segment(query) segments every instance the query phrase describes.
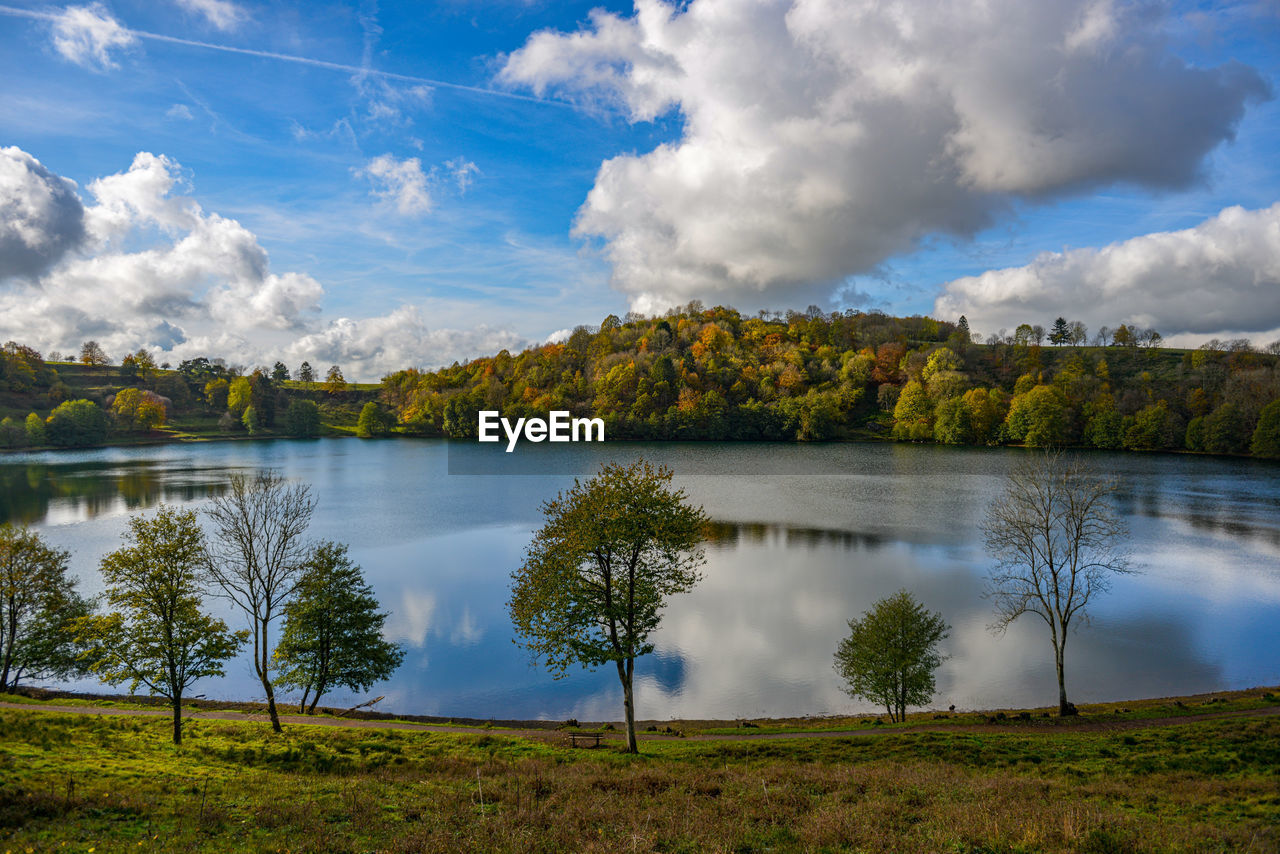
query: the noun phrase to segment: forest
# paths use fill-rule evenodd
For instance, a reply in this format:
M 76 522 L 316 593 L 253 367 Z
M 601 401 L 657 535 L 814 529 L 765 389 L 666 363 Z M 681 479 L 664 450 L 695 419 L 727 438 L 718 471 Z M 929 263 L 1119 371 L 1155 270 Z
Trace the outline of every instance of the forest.
M 383 378 L 380 397 L 407 433 L 474 437 L 478 410 L 497 410 L 514 419 L 562 409 L 604 419 L 609 438 L 648 440 L 758 440 L 811 441 L 871 439 L 982 445 L 1076 446 L 1136 450 L 1181 450 L 1280 457 L 1280 341 L 1260 351 L 1245 339 L 1207 342 L 1195 350 L 1165 349 L 1158 332 L 1122 326 L 1099 330 L 1090 342 L 1083 324 L 1058 318 L 1047 328 L 1028 324 L 978 340 L 962 316 L 955 323 L 917 316 L 898 318 L 875 312 L 822 313 L 819 309 L 745 317 L 735 309 L 692 304 L 661 317 L 609 316 L 595 329 L 579 326 L 564 341 L 474 360 L 435 371 L 403 370 Z

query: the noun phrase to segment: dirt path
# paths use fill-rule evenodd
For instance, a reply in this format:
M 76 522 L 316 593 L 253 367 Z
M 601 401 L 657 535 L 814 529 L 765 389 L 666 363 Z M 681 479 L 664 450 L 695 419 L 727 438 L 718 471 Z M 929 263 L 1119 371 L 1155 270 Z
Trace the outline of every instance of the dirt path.
M 1107 732 L 1166 727 L 1219 719 L 1269 717 L 1280 715 L 1280 705 L 1256 709 L 1214 712 L 1157 718 L 1116 720 L 1100 716 L 1084 717 L 1070 723 L 1055 722 L 1051 725 L 1023 724 L 922 724 L 899 728 L 863 728 L 851 730 L 772 733 L 694 734 L 682 739 L 689 741 L 747 741 L 806 738 L 842 738 L 875 737 L 903 733 L 1013 733 L 1027 735 Z M 283 714 L 279 717 L 283 724 L 332 727 L 380 729 L 460 734 L 512 736 L 546 741 L 561 740 L 565 734 L 557 730 L 539 729 L 494 729 L 391 721 L 344 719 Z M 23 704 L 0 702 L 0 709 L 111 716 L 169 717 L 171 712 L 160 709 L 118 709 L 89 706 L 68 706 Z M 206 720 L 247 721 L 268 722 L 266 713 L 223 711 L 186 711 L 183 718 Z M 679 740 L 681 736 L 646 732 L 637 734 L 643 740 Z M 622 732 L 604 733 L 604 740 L 620 740 L 625 736 Z

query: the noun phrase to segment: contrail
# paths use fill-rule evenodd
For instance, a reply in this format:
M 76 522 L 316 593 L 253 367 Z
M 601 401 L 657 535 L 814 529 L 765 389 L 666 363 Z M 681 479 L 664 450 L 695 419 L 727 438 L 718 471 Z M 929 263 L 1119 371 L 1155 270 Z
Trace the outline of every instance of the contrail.
M 140 39 L 222 52 L 270 59 L 353 74 L 375 76 L 398 81 L 424 84 L 433 87 L 537 104 L 574 109 L 574 105 L 567 102 L 530 96 L 494 89 L 467 85 L 317 59 L 308 57 L 232 46 L 187 39 L 139 30 L 124 28 L 127 33 Z M 51 12 L 23 9 L 0 5 L 0 14 L 50 22 L 59 20 L 60 16 Z

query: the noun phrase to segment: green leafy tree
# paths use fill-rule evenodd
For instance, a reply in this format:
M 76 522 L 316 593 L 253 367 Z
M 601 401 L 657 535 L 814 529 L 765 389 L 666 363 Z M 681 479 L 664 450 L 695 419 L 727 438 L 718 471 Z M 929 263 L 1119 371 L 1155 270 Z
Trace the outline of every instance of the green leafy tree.
M 16 528 L 7 522 L 0 526 L 0 691 L 12 691 L 22 679 L 63 678 L 78 675 L 84 671 L 78 662 L 71 623 L 89 612 L 92 604 L 75 592 L 76 579 L 68 575 L 68 553 L 49 547 L 40 536 L 25 527 Z
M 1280 400 L 1275 400 L 1265 406 L 1261 411 L 1257 425 L 1253 434 L 1250 447 L 1252 455 L 1259 457 L 1274 458 L 1280 457 Z
M 916 380 L 910 380 L 903 388 L 894 409 L 893 437 L 900 440 L 925 441 L 933 438 L 933 430 L 931 422 L 933 413 L 933 406 L 922 384 Z
M 228 409 L 229 389 L 229 381 L 224 377 L 219 377 L 207 381 L 203 387 L 203 393 L 206 401 L 212 409 L 218 411 Z
M 512 574 L 512 594 L 508 604 L 513 623 L 524 647 L 560 678 L 574 662 L 590 668 L 614 662 L 622 686 L 629 752 L 637 752 L 632 679 L 635 659 L 654 650 L 648 637 L 657 626 L 666 597 L 690 589 L 698 580 L 704 556 L 699 545 L 707 519 L 701 509 L 688 506 L 684 491 L 670 489 L 671 471 L 640 460 L 629 465 L 605 464 L 591 480 L 580 482 L 541 506 L 546 521 L 527 549 L 524 564 Z
M 934 672 L 944 659 L 937 647 L 949 635 L 949 627 L 939 613 L 929 611 L 905 589 L 876 603 L 859 619 L 849 621 L 850 634 L 842 640 L 835 655 L 835 669 L 846 682 L 846 693 L 884 706 L 893 722 L 904 720 L 906 707 L 928 704 L 936 690 Z
M 252 436 L 261 433 L 265 428 L 257 408 L 251 405 L 245 408 L 241 417 L 241 422 L 244 427 Z
M 1115 483 L 1097 477 L 1061 452 L 1049 452 L 1021 464 L 1007 477 L 1004 489 L 988 508 L 982 526 L 986 547 L 997 563 L 987 577 L 987 595 L 996 607 L 995 631 L 1002 632 L 1023 614 L 1037 614 L 1049 626 L 1059 691 L 1060 715 L 1076 714 L 1068 700 L 1065 685 L 1065 651 L 1070 630 L 1088 618 L 1088 605 L 1108 590 L 1113 576 L 1131 572 L 1128 557 L 1122 546 L 1127 531 L 1111 503 Z
M 296 438 L 314 438 L 320 436 L 321 426 L 321 417 L 319 408 L 314 401 L 306 400 L 293 400 L 286 410 L 284 419 L 286 434 Z
M 252 403 L 252 389 L 249 377 L 240 376 L 233 379 L 229 384 L 227 400 L 228 411 L 236 418 L 240 418 L 244 412 Z
M 361 438 L 367 438 L 385 436 L 390 432 L 393 425 L 391 417 L 375 402 L 369 401 L 362 408 L 357 421 L 357 435 Z
M 50 443 L 62 447 L 80 447 L 101 444 L 106 438 L 109 426 L 109 416 L 94 402 L 84 399 L 62 402 L 52 412 L 46 422 L 46 432 Z
M 153 518 L 133 516 L 123 536 L 126 545 L 103 558 L 101 569 L 109 605 L 116 610 L 102 616 L 89 616 L 78 623 L 92 671 L 110 685 L 129 681 L 131 693 L 144 684 L 150 693 L 170 699 L 174 744 L 181 743 L 181 702 L 185 691 L 199 679 L 224 675 L 223 662 L 232 657 L 247 639 L 248 632 L 231 632 L 223 621 L 201 612 L 204 591 L 201 575 L 205 542 L 194 512 L 161 506 Z
M 309 362 L 305 361 L 300 365 L 297 376 L 299 381 L 308 385 L 308 388 L 315 380 L 315 372 Z
M 1007 434 L 1012 441 L 1024 443 L 1033 447 L 1050 447 L 1063 444 L 1067 439 L 1068 417 L 1066 402 L 1059 390 L 1048 385 L 1036 385 L 1024 393 L 1015 396 L 1011 402 L 1005 425 Z
M 0 447 L 9 448 L 21 448 L 27 444 L 26 432 L 23 427 L 11 417 L 0 418 Z
M 290 373 L 288 368 L 282 361 L 276 361 L 273 367 L 271 375 L 271 379 L 276 382 L 285 382 L 290 380 Z
M 303 689 L 299 710 L 313 713 L 322 695 L 333 687 L 345 687 L 354 692 L 365 691 L 375 683 L 389 678 L 404 659 L 403 649 L 382 639 L 382 631 L 387 613 L 379 611 L 379 604 L 359 567 L 348 558 L 346 545 L 325 541 L 316 546 L 304 567 L 293 597 L 284 607 L 285 621 L 280 641 L 274 653 L 279 669 L 277 685 Z
M 27 445 L 37 446 L 44 445 L 48 441 L 45 422 L 36 412 L 30 412 L 27 416 L 24 422 L 24 432 Z
M 1202 423 L 1202 439 L 1203 449 L 1211 453 L 1228 454 L 1244 453 L 1248 446 L 1249 435 L 1244 415 L 1234 403 L 1226 402 L 1205 417 Z

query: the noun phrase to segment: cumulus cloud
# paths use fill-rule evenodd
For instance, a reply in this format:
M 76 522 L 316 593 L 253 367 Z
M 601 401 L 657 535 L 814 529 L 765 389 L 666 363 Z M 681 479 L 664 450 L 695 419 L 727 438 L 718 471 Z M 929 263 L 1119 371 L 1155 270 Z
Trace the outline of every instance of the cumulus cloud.
M 431 210 L 432 201 L 428 188 L 428 176 L 423 172 L 420 160 L 416 157 L 398 160 L 390 154 L 384 154 L 370 160 L 362 169 L 356 170 L 356 175 L 368 178 L 373 185 L 373 194 L 393 204 L 400 214 L 409 216 L 422 214 Z
M 249 17 L 246 11 L 238 5 L 227 0 L 175 0 L 176 4 L 187 12 L 201 16 L 210 24 L 219 30 L 230 31 L 235 29 Z
M 433 366 L 495 353 L 502 349 L 519 350 L 534 343 L 509 330 L 484 326 L 468 329 L 429 328 L 417 306 L 403 306 L 386 315 L 366 319 L 339 318 L 330 322 L 322 329 L 300 338 L 290 348 L 290 353 L 300 358 L 318 358 L 321 362 L 361 366 L 366 376 L 380 376 L 386 372 L 412 366 Z
M 1209 334 L 1223 331 L 1262 332 L 1280 328 L 1280 207 L 1280 203 L 1255 212 L 1232 206 L 1194 227 L 1179 231 L 1152 233 L 1100 248 L 1085 248 L 1042 254 L 1026 266 L 994 270 L 949 282 L 935 304 L 935 315 L 950 319 L 965 314 L 972 327 L 989 331 L 1064 316 L 1111 327 L 1123 322 L 1158 329 L 1165 337 L 1182 333 Z
M 1017 0 L 919 0 L 901 5 L 862 0 L 692 0 L 688 5 L 638 0 L 630 18 L 597 10 L 579 33 L 538 32 L 504 62 L 500 81 L 626 113 L 636 123 L 676 112 L 684 119 L 681 137 L 643 154 L 622 154 L 604 162 L 574 224 L 577 235 L 601 239 L 618 287 L 643 311 L 691 299 L 741 299 L 765 292 L 831 284 L 869 270 L 932 234 L 968 236 L 990 224 L 1015 201 L 1037 201 L 1120 181 L 1158 189 L 1183 187 L 1199 178 L 1204 155 L 1232 134 L 1249 101 L 1269 94 L 1260 76 L 1242 65 L 1194 68 L 1169 53 L 1152 9 L 1088 0 L 1028 4 Z
M 140 152 L 126 171 L 92 180 L 87 186 L 94 203 L 85 206 L 70 180 L 57 176 L 20 148 L 0 150 L 0 335 L 44 349 L 73 350 L 81 341 L 93 337 L 115 356 L 144 347 L 172 361 L 197 355 L 218 356 L 247 365 L 268 364 L 285 354 L 292 360 L 341 364 L 350 379 L 375 379 L 389 371 L 410 366 L 430 367 L 529 343 L 512 332 L 497 328 L 429 329 L 420 309 L 409 305 L 381 317 L 325 319 L 321 314 L 322 285 L 304 272 L 273 272 L 267 252 L 252 232 L 237 221 L 203 209 L 191 195 L 180 165 L 164 155 Z
M 28 153 L 16 147 L 0 148 L 0 283 L 11 277 L 33 277 L 43 272 L 80 244 L 85 237 L 84 210 L 73 182 L 54 174 Z
M 112 50 L 133 46 L 137 40 L 133 34 L 119 23 L 101 3 L 95 3 L 85 6 L 67 7 L 53 21 L 53 43 L 56 50 L 66 59 L 91 70 L 103 71 L 117 67 L 112 58 Z

